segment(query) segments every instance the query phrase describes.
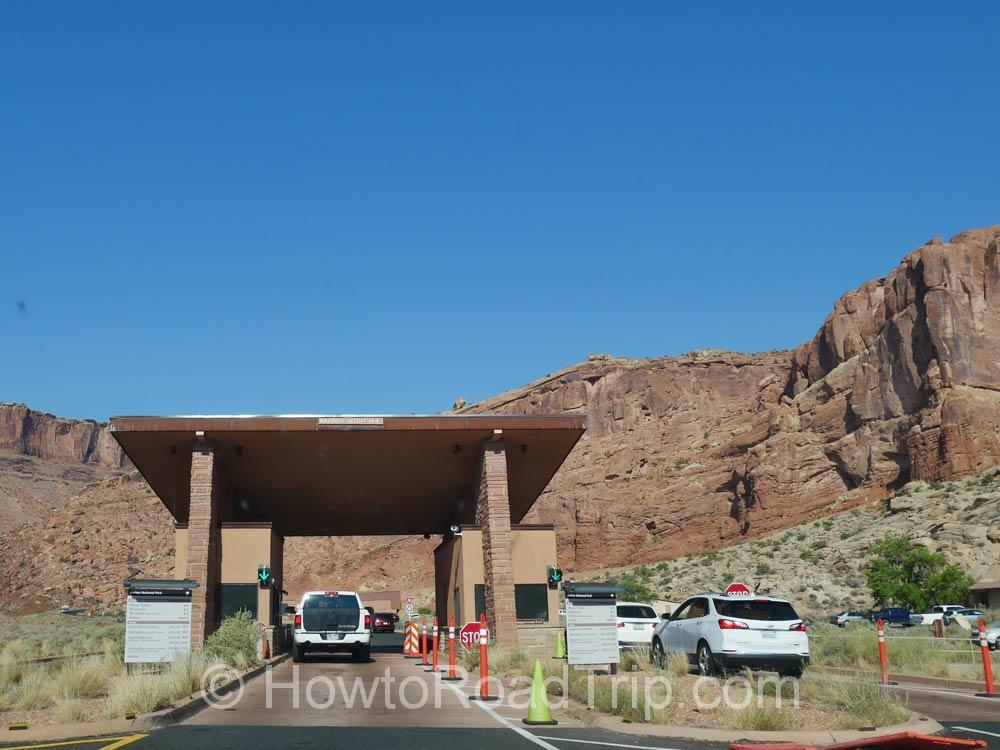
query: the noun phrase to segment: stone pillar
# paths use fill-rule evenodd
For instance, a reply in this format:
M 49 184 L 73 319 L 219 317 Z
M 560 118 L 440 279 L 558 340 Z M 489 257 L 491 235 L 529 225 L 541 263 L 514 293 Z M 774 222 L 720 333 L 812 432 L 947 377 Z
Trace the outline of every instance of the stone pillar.
M 214 629 L 215 594 L 220 572 L 220 548 L 218 470 L 214 448 L 210 443 L 200 442 L 194 445 L 192 456 L 186 576 L 199 584 L 192 594 L 191 633 L 192 649 L 202 648 L 207 637 Z
M 477 487 L 476 521 L 482 531 L 486 615 L 492 637 L 505 648 L 512 650 L 517 648 L 517 635 L 511 540 L 510 514 L 506 452 L 502 438 L 496 434 L 493 439 L 483 444 L 478 470 Z

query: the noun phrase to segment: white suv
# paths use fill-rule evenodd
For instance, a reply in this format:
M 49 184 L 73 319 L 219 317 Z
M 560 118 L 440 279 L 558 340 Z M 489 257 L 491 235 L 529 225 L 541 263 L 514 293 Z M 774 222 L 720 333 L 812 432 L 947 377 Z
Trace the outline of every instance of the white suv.
M 616 606 L 619 648 L 627 648 L 639 646 L 645 651 L 650 647 L 654 629 L 659 621 L 651 605 L 634 602 L 620 602 Z
M 306 653 L 312 651 L 332 652 L 349 650 L 356 661 L 369 661 L 371 657 L 371 615 L 363 606 L 360 598 L 356 592 L 344 591 L 311 591 L 304 594 L 296 609 L 293 628 L 292 660 L 296 662 L 302 660 Z
M 767 596 L 757 596 L 740 587 L 744 593 L 703 593 L 688 599 L 668 619 L 661 622 L 653 632 L 652 657 L 659 664 L 666 652 L 682 652 L 696 664 L 701 675 L 711 675 L 725 669 L 745 667 L 776 671 L 785 676 L 800 676 L 809 659 L 809 647 L 806 626 L 788 601 Z

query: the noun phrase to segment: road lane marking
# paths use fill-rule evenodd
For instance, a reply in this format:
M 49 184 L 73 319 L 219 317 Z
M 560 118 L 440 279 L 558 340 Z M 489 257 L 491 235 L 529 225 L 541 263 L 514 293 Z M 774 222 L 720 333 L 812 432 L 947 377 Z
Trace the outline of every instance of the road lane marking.
M 510 721 L 496 712 L 493 708 L 483 701 L 474 701 L 475 705 L 487 712 L 497 721 L 511 730 L 546 750 L 558 750 L 560 749 Z M 450 683 L 442 683 L 467 702 L 469 702 L 469 696 Z
M 648 746 L 609 742 L 569 738 L 535 735 L 541 739 L 550 740 L 558 742 L 567 742 L 626 748 L 632 748 L 632 750 L 673 750 L 675 749 L 659 746 Z
M 982 734 L 994 737 L 1000 738 L 1000 733 L 996 733 L 983 730 L 965 727 L 963 726 L 953 725 L 952 729 L 975 733 Z
M 28 745 L 14 746 L 2 746 L 2 750 L 31 750 L 39 748 L 44 748 L 63 747 L 77 745 L 104 743 L 109 741 L 113 744 L 106 745 L 98 750 L 116 750 L 126 745 L 144 738 L 148 735 L 145 734 L 136 734 L 123 737 L 117 737 L 87 738 L 46 743 L 36 743 Z
M 147 735 L 142 733 L 124 737 L 112 743 L 101 748 L 100 750 L 117 750 L 121 748 L 145 738 Z

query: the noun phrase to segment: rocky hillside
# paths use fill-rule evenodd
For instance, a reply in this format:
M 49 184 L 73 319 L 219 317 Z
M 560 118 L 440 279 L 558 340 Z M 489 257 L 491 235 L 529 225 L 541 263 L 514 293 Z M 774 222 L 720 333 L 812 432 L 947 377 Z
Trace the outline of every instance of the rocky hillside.
M 961 233 L 946 244 L 936 239 L 913 251 L 885 278 L 870 281 L 839 299 L 814 338 L 794 351 L 749 355 L 701 350 L 683 356 L 636 360 L 599 355 L 518 389 L 464 408 L 464 412 L 521 413 L 580 411 L 587 414 L 588 430 L 527 519 L 557 523 L 562 564 L 570 570 L 666 560 L 763 537 L 853 508 L 868 508 L 913 480 L 939 481 L 968 476 L 1000 462 L 1000 226 Z M 307 572 L 325 578 L 347 575 L 355 585 L 395 581 L 401 569 L 416 583 L 430 584 L 430 543 L 423 540 L 302 540 L 290 540 L 287 555 L 290 579 L 305 581 Z M 105 429 L 93 422 L 72 422 L 7 404 L 0 408 L 0 451 L 106 472 L 126 463 Z M 54 530 L 22 508 L 60 505 L 60 495 L 49 490 L 44 504 L 28 498 L 30 481 L 5 491 L 4 510 L 18 506 L 18 536 L 24 545 Z M 118 493 L 139 503 L 135 481 L 118 488 L 106 482 L 85 502 L 117 502 Z M 139 547 L 118 546 L 127 559 L 144 555 L 143 530 L 133 540 Z M 162 529 L 151 529 L 159 543 L 170 545 L 172 536 L 166 517 Z M 9 547 L 0 549 L 0 570 L 8 564 Z M 0 464 L 0 479 L 14 471 Z
M 124 604 L 122 581 L 129 576 L 153 577 L 172 577 L 174 560 L 173 525 L 169 513 L 137 472 L 132 471 L 94 483 L 39 522 L 24 524 L 0 535 L 0 600 L 6 610 L 22 613 L 57 607 L 64 603 L 98 609 Z
M 869 545 L 887 535 L 902 536 L 942 554 L 948 561 L 957 563 L 978 580 L 1000 580 L 1000 474 L 995 470 L 960 481 L 911 481 L 891 497 L 737 545 L 650 565 L 587 572 L 581 577 L 597 579 L 624 574 L 644 583 L 665 600 L 679 602 L 695 591 L 718 591 L 734 580 L 746 582 L 756 589 L 789 597 L 801 612 L 823 617 L 842 609 L 867 609 L 873 604 L 868 592 L 864 569 L 869 559 Z
M 780 352 L 750 356 L 700 351 L 684 357 L 641 361 L 596 357 L 525 387 L 468 407 L 465 411 L 536 412 L 582 409 L 588 414 L 588 432 L 531 513 L 535 519 L 554 520 L 559 526 L 561 550 L 567 565 L 589 568 L 599 564 L 664 559 L 769 533 L 837 510 L 883 498 L 912 479 L 940 480 L 961 477 L 1000 462 L 1000 227 L 964 232 L 946 244 L 936 239 L 912 252 L 886 278 L 871 281 L 840 299 L 816 336 L 789 356 Z

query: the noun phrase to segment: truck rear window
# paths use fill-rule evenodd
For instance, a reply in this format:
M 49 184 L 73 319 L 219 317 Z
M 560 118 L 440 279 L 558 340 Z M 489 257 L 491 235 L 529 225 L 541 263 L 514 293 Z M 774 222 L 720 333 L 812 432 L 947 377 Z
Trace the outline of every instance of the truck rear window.
M 714 599 L 715 608 L 718 614 L 724 617 L 763 621 L 789 621 L 801 619 L 788 602 L 765 600 L 734 600 Z
M 303 603 L 303 628 L 309 632 L 332 631 L 355 631 L 360 625 L 360 609 L 359 602 L 356 596 L 346 595 L 309 595 Z

